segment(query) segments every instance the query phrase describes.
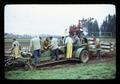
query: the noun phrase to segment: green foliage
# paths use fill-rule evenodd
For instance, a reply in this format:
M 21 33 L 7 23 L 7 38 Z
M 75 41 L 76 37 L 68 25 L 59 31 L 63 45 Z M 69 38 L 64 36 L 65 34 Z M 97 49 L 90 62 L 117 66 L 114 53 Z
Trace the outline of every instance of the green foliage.
M 89 20 L 88 24 L 87 29 L 88 27 L 88 36 L 92 36 L 90 35 L 93 34 L 96 36 L 99 36 L 99 28 L 97 20 L 96 19 L 93 23 L 92 21 L 90 22 Z

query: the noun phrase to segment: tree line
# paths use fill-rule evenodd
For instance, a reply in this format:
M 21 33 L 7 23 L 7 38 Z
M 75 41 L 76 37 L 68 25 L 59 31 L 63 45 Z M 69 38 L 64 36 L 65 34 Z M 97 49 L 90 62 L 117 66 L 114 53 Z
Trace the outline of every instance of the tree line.
M 105 17 L 105 19 L 99 29 L 98 23 L 96 19 L 94 21 L 94 18 L 91 18 L 91 17 L 87 19 L 84 19 L 84 18 L 81 20 L 83 24 L 82 26 L 87 28 L 88 32 L 88 36 L 92 36 L 90 35 L 93 34 L 96 36 L 100 36 L 100 31 L 102 35 L 107 36 L 116 37 L 116 15 L 114 14 L 115 15 L 110 15 L 109 13 L 109 15 Z
M 103 23 L 100 28 L 101 30 L 101 32 L 111 32 L 112 36 L 112 37 L 116 37 L 116 16 L 115 15 L 111 16 L 110 13 L 105 19 L 103 22 Z

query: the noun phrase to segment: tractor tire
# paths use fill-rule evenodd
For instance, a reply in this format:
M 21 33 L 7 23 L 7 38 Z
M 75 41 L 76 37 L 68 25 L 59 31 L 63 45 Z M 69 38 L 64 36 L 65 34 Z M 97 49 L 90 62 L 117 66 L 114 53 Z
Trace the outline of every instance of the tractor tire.
M 85 49 L 84 48 L 81 52 L 79 58 L 80 56 L 80 61 L 83 63 L 87 63 L 89 59 L 89 51 Z

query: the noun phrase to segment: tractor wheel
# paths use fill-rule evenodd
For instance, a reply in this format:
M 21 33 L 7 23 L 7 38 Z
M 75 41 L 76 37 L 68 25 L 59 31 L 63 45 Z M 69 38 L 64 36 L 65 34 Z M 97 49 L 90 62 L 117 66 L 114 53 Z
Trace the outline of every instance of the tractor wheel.
M 80 57 L 80 61 L 83 63 L 87 63 L 89 59 L 89 54 L 88 50 L 85 49 L 81 51 Z

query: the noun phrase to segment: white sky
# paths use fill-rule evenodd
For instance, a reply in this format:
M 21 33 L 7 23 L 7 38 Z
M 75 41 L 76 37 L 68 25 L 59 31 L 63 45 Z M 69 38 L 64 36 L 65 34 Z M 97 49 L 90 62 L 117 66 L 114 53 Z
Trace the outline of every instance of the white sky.
M 80 4 L 76 5 L 75 4 L 71 5 L 70 4 L 68 5 L 62 4 L 64 5 L 43 5 L 39 4 L 35 5 L 29 5 L 23 4 L 25 5 L 6 5 L 5 8 L 5 33 L 25 34 L 31 34 L 35 35 L 42 34 L 61 35 L 64 35 L 64 32 L 66 28 L 68 29 L 70 25 L 74 25 L 73 24 L 77 25 L 79 19 L 85 18 L 92 17 L 98 20 L 99 27 L 103 21 L 108 14 L 112 14 L 110 15 L 116 14 L 116 9 L 114 5 L 110 4 L 103 4 L 99 5 L 99 4 L 84 5 Z

